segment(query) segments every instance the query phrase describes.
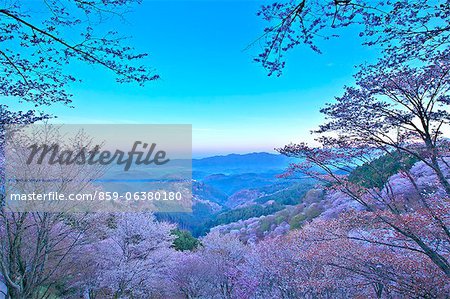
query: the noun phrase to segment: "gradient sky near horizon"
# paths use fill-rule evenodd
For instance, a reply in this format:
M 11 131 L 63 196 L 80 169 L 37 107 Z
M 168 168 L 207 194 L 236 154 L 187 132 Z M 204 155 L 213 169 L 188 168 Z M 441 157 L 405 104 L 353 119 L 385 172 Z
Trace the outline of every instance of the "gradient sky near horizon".
M 298 47 L 287 56 L 287 66 L 282 77 L 268 77 L 266 71 L 251 59 L 262 49 L 259 43 L 244 51 L 247 46 L 261 35 L 266 23 L 255 15 L 261 5 L 268 2 L 252 0 L 194 1 L 171 0 L 167 1 L 145 1 L 127 16 L 128 23 L 121 25 L 120 32 L 133 37 L 132 43 L 138 51 L 151 53 L 146 62 L 161 76 L 160 80 L 148 83 L 145 87 L 116 83 L 111 73 L 98 67 L 82 67 L 74 69 L 85 82 L 72 86 L 74 109 L 57 104 L 44 110 L 58 116 L 57 122 L 68 123 L 158 123 L 193 124 L 193 156 L 205 156 L 219 154 L 270 151 L 290 142 L 311 141 L 310 130 L 315 129 L 324 120 L 319 110 L 327 102 L 332 101 L 334 96 L 342 94 L 342 86 L 351 84 L 355 65 L 374 58 L 374 50 L 362 46 L 355 30 L 349 29 L 339 38 L 319 43 L 324 54 L 318 55 L 305 46 Z

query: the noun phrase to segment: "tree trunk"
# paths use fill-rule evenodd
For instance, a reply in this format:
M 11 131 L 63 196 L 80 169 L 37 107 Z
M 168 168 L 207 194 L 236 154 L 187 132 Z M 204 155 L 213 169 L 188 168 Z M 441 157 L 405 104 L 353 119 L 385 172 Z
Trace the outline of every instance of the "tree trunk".
M 437 157 L 433 155 L 432 160 L 432 165 L 434 166 L 435 170 L 435 172 L 439 180 L 448 196 L 450 196 L 450 184 L 448 180 L 446 178 L 437 160 Z

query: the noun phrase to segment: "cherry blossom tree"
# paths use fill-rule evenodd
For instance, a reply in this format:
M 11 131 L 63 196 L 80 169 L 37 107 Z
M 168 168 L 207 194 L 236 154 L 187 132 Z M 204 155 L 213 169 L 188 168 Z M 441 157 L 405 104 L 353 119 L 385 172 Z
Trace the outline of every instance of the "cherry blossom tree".
M 442 170 L 446 162 L 441 158 L 448 153 L 448 143 L 443 137 L 443 131 L 448 130 L 450 117 L 448 110 L 450 81 L 447 57 L 443 58 L 428 66 L 417 68 L 401 66 L 397 68 L 387 68 L 382 63 L 361 71 L 356 75 L 357 87 L 347 87 L 343 96 L 336 98 L 336 103 L 330 104 L 320 111 L 330 120 L 325 124 L 321 126 L 317 133 L 322 134 L 320 141 L 328 147 L 333 144 L 362 149 L 376 149 L 381 152 L 400 152 L 413 156 L 433 169 L 447 193 L 450 194 L 450 185 Z M 338 138 L 324 136 L 332 132 L 338 133 Z M 361 156 L 361 151 L 356 153 Z
M 246 248 L 242 242 L 237 237 L 230 234 L 223 235 L 214 231 L 201 240 L 203 247 L 201 251 L 200 250 L 202 256 L 207 262 L 212 269 L 211 282 L 214 292 L 222 298 L 227 299 L 234 298 L 235 294 L 235 288 L 238 276 L 238 265 L 244 262 Z
M 107 69 L 116 75 L 118 82 L 135 82 L 141 85 L 158 77 L 152 70 L 138 63 L 148 55 L 144 53 L 136 53 L 133 48 L 126 44 L 127 37 L 121 35 L 116 31 L 105 30 L 102 24 L 107 22 L 120 24 L 132 7 L 141 1 L 109 0 L 104 1 L 56 0 L 43 0 L 27 2 L 13 1 L 2 2 L 0 9 L 1 21 L 1 39 L 0 62 L 2 73 L 0 80 L 0 95 L 4 97 L 11 97 L 21 102 L 28 102 L 37 107 L 46 106 L 56 102 L 70 104 L 72 95 L 68 91 L 69 85 L 80 80 L 71 65 L 76 62 L 98 66 Z M 38 117 L 33 109 L 27 112 L 19 112 L 15 114 L 15 119 L 19 116 L 27 117 L 28 121 L 34 121 L 33 117 Z M 3 118 L 5 113 L 12 113 L 6 105 L 2 104 L 0 108 L 2 115 L 2 123 L 14 121 L 11 117 Z
M 372 66 L 368 72 L 361 71 L 356 77 L 358 84 L 354 87 L 347 87 L 343 96 L 336 98 L 336 102 L 321 110 L 327 117 L 328 122 L 320 127 L 318 140 L 323 146 L 312 148 L 304 144 L 292 144 L 280 149 L 281 153 L 291 156 L 306 158 L 304 163 L 292 165 L 290 171 L 302 171 L 314 177 L 331 183 L 331 185 L 362 205 L 373 218 L 374 223 L 379 222 L 389 227 L 397 238 L 379 241 L 387 246 L 398 246 L 397 242 L 408 243 L 405 249 L 422 252 L 450 278 L 450 266 L 447 249 L 450 239 L 448 217 L 441 212 L 447 210 L 450 192 L 448 158 L 448 143 L 443 134 L 449 127 L 448 100 L 449 83 L 448 78 L 447 59 L 443 58 L 429 65 L 415 68 L 403 66 L 387 68 L 383 64 Z M 390 155 L 399 161 L 401 175 L 407 179 L 415 196 L 394 192 L 395 188 L 393 181 L 388 181 L 383 188 L 369 188 L 348 180 L 348 175 L 357 166 L 371 161 L 382 155 Z M 400 157 L 412 156 L 429 169 L 434 180 L 430 186 L 423 186 Z M 421 229 L 426 228 L 432 231 L 427 233 L 415 226 L 419 223 Z M 383 174 L 383 166 L 373 170 Z M 436 247 L 436 242 L 444 245 Z
M 381 47 L 383 53 L 388 57 L 387 62 L 391 64 L 412 60 L 422 61 L 449 54 L 449 46 L 450 28 L 449 23 L 450 3 L 446 1 L 393 1 L 379 0 L 375 1 L 357 0 L 310 1 L 302 0 L 292 1 L 281 1 L 262 6 L 257 14 L 269 23 L 260 39 L 264 41 L 264 49 L 255 60 L 268 70 L 269 75 L 274 74 L 280 76 L 285 65 L 284 53 L 302 44 L 308 46 L 317 53 L 322 53 L 317 42 L 336 37 L 347 27 L 355 27 L 359 32 L 359 36 L 364 45 Z
M 31 169 L 16 162 L 28 158 L 26 148 L 31 141 L 42 140 L 43 134 L 49 142 L 55 142 L 59 139 L 57 134 L 46 127 L 28 139 L 16 131 L 12 143 L 8 142 L 14 154 L 2 164 L 8 171 L 9 181 L 0 198 L 0 272 L 6 283 L 9 298 L 45 298 L 50 295 L 53 289 L 58 285 L 64 290 L 66 285 L 70 288 L 78 278 L 81 273 L 76 265 L 91 242 L 96 227 L 94 222 L 99 221 L 97 214 L 79 213 L 67 213 L 71 209 L 63 203 L 57 203 L 60 209 L 52 213 L 33 209 L 17 210 L 14 205 L 6 205 L 4 201 L 12 192 L 28 194 L 49 189 L 68 193 L 93 192 L 97 188 L 86 178 L 96 178 L 102 171 L 102 167 L 89 167 L 81 165 L 73 165 L 65 167 L 50 167 L 44 163 Z M 24 173 L 33 178 L 40 178 L 39 174 L 45 173 L 54 177 L 66 178 L 70 176 L 73 181 L 55 180 L 50 183 L 38 179 L 23 181 L 10 178 L 23 178 Z M 66 145 L 73 149 L 81 145 L 87 145 L 89 140 L 81 136 Z M 4 179 L 2 172 L 2 184 Z
M 317 220 L 307 226 L 301 231 L 294 234 L 297 241 L 303 244 L 309 244 L 304 251 L 304 258 L 311 263 L 327 268 L 336 275 L 333 279 L 337 284 L 344 274 L 346 278 L 345 284 L 352 287 L 352 292 L 367 297 L 373 297 L 382 298 L 386 296 L 413 296 L 434 297 L 448 294 L 448 278 L 427 256 L 422 253 L 417 245 L 401 236 L 388 226 L 369 213 L 354 212 L 342 213 L 339 218 L 331 220 Z M 396 246 L 384 246 L 393 240 L 396 242 Z M 424 225 L 426 221 L 417 224 L 416 229 L 420 230 L 419 226 Z M 406 245 L 413 246 L 420 250 L 412 250 Z
M 172 247 L 173 237 L 171 233 L 175 225 L 156 221 L 152 213 L 143 212 L 141 213 L 128 213 L 112 214 L 106 228 L 102 231 L 106 236 L 96 244 L 94 256 L 96 256 L 98 268 L 96 273 L 97 277 L 98 289 L 104 296 L 116 298 L 147 298 L 164 293 L 165 280 L 169 280 L 168 275 L 168 270 L 174 268 L 175 251 Z
M 300 241 L 294 239 L 289 236 L 267 239 L 253 246 L 247 255 L 245 264 L 241 265 L 240 268 L 242 273 L 238 285 L 239 298 L 305 298 L 323 295 L 327 292 L 332 293 L 332 289 L 338 285 L 338 280 L 335 276 L 333 284 L 323 289 L 319 287 L 319 282 L 324 273 L 322 270 L 323 265 L 310 262 L 302 256 L 306 249 Z
M 171 277 L 179 293 L 187 298 L 238 298 L 237 285 L 240 278 L 240 271 L 239 266 L 245 263 L 247 248 L 236 236 L 229 234 L 221 234 L 218 232 L 213 232 L 205 236 L 201 241 L 201 246 L 193 252 L 187 252 L 177 253 L 179 264 L 173 271 Z
M 190 299 L 197 298 L 204 298 L 213 295 L 213 290 L 211 279 L 214 275 L 214 271 L 206 259 L 201 255 L 200 251 L 195 252 L 183 252 L 177 253 L 177 265 L 174 270 L 170 275 L 173 285 L 176 290 L 175 294 L 180 294 L 186 298 Z
M 370 214 L 354 211 L 343 213 L 336 219 L 317 219 L 300 229 L 281 237 L 268 239 L 250 246 L 244 262 L 238 265 L 239 273 L 236 293 L 238 298 L 373 298 L 400 297 L 435 297 L 444 296 L 449 293 L 447 276 L 422 252 L 403 248 L 401 245 L 412 244 L 409 240 L 404 242 L 398 239 L 397 247 L 387 246 L 380 241 L 397 238 L 392 229 L 379 221 Z M 416 226 L 422 226 L 423 222 Z
M 326 115 L 327 122 L 317 130 L 319 147 L 310 147 L 304 143 L 288 145 L 278 150 L 283 154 L 304 159 L 301 163 L 291 165 L 287 174 L 300 171 L 325 182 L 328 189 L 335 189 L 346 197 L 358 202 L 364 211 L 355 212 L 352 217 L 341 219 L 338 223 L 348 229 L 342 238 L 370 244 L 374 248 L 366 252 L 375 258 L 377 250 L 393 250 L 396 258 L 406 257 L 412 255 L 418 264 L 429 264 L 423 273 L 437 269 L 442 272 L 434 276 L 450 278 L 450 266 L 448 252 L 450 222 L 447 216 L 450 192 L 448 154 L 449 143 L 443 134 L 449 131 L 448 71 L 449 45 L 449 3 L 430 1 L 351 1 L 294 1 L 263 6 L 259 13 L 268 22 L 278 22 L 265 30 L 266 46 L 257 60 L 272 73 L 280 74 L 284 66 L 283 53 L 302 43 L 309 45 L 315 52 L 321 52 L 316 43 L 318 38 L 330 38 L 344 28 L 352 25 L 358 28 L 364 44 L 370 46 L 379 45 L 383 55 L 372 65 L 359 67 L 359 71 L 355 76 L 355 84 L 345 88 L 345 94 L 320 111 Z M 363 184 L 350 176 L 362 164 L 375 175 L 365 181 L 377 176 L 381 181 Z M 395 179 L 386 180 L 386 168 L 372 161 L 383 156 L 395 161 L 398 172 Z M 410 169 L 412 161 L 420 161 L 418 165 L 426 170 L 428 181 Z M 355 263 L 350 269 L 359 269 L 363 274 L 362 266 Z M 434 296 L 432 291 L 421 290 L 427 296 Z M 355 239 L 354 230 L 363 235 Z M 408 287 L 414 289 L 415 282 Z M 377 287 L 387 285 L 375 283 Z M 385 270 L 382 274 L 390 277 Z M 355 262 L 359 252 L 355 252 Z

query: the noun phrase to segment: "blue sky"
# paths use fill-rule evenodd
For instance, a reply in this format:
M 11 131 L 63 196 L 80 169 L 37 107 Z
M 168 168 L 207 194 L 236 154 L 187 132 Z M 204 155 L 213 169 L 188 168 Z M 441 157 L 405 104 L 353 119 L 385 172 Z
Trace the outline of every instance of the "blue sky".
M 111 73 L 98 67 L 75 67 L 85 82 L 72 86 L 75 108 L 71 109 L 60 105 L 55 105 L 46 110 L 58 116 L 58 122 L 69 123 L 185 123 L 193 125 L 193 151 L 195 156 L 202 156 L 235 152 L 270 151 L 289 142 L 312 141 L 310 131 L 324 120 L 318 110 L 342 92 L 342 86 L 352 84 L 353 66 L 373 57 L 372 50 L 362 47 L 355 31 L 349 30 L 339 39 L 320 43 L 324 54 L 319 55 L 304 47 L 299 47 L 287 56 L 287 66 L 282 78 L 268 77 L 266 71 L 251 59 L 262 49 L 258 44 L 246 51 L 242 51 L 262 33 L 265 23 L 255 14 L 263 2 L 254 0 L 244 1 L 176 1 L 146 1 L 127 16 L 128 24 L 120 24 L 122 33 L 133 36 L 132 42 L 139 51 L 148 52 L 151 56 L 144 62 L 155 68 L 161 76 L 161 80 L 149 83 L 144 87 L 116 83 Z

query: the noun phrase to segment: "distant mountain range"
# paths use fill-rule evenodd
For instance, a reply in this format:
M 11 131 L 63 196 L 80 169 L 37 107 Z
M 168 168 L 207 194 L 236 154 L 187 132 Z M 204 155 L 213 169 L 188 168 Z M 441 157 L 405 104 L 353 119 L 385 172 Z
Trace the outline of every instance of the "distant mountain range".
M 177 223 L 180 228 L 188 229 L 197 236 L 205 234 L 211 227 L 227 224 L 239 220 L 271 214 L 283 209 L 287 206 L 299 204 L 303 196 L 312 186 L 312 181 L 301 176 L 294 177 L 289 179 L 279 178 L 278 175 L 283 173 L 291 162 L 297 162 L 299 160 L 280 155 L 261 152 L 263 153 L 233 154 L 221 156 L 216 156 L 192 160 L 193 196 L 193 214 L 179 213 L 157 213 L 157 218 Z
M 227 175 L 249 173 L 281 173 L 291 162 L 295 162 L 293 158 L 289 158 L 283 155 L 260 152 L 261 153 L 237 154 L 232 154 L 221 156 L 216 156 L 199 159 L 192 159 L 192 165 L 194 174 L 193 175 L 194 178 L 199 177 L 203 178 L 208 174 L 222 174 Z

